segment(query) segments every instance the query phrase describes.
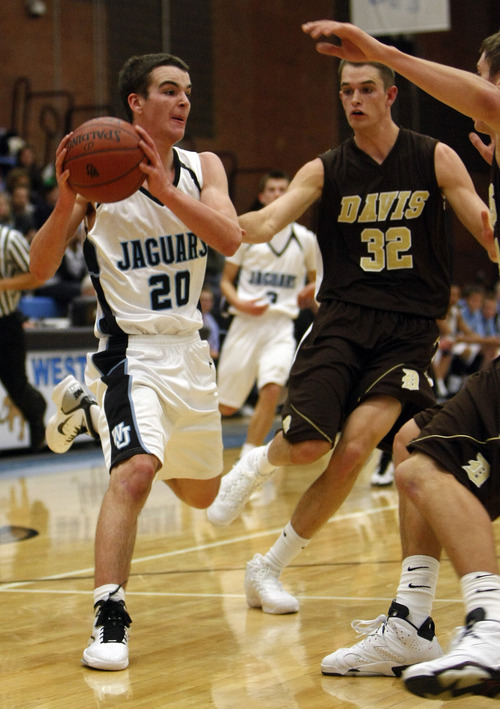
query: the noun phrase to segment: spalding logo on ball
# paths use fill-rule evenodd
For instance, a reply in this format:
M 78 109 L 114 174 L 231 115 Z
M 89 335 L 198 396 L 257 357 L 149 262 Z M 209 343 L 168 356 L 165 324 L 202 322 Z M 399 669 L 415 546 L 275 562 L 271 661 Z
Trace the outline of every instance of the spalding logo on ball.
M 145 175 L 138 166 L 147 158 L 139 144 L 140 137 L 131 124 L 116 117 L 100 117 L 85 122 L 74 131 L 67 145 L 67 151 L 62 170 L 69 169 L 69 183 L 74 190 L 88 200 L 94 202 L 116 202 L 131 196 L 143 183 Z

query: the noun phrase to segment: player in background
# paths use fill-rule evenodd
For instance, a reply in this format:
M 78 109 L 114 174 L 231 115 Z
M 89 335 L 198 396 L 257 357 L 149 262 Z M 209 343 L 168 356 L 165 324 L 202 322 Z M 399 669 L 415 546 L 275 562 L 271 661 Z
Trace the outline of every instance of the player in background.
M 294 321 L 299 313 L 298 298 L 305 285 L 315 281 L 315 234 L 299 223 L 291 223 L 279 232 L 268 242 L 261 244 L 242 244 L 234 255 L 226 259 L 220 283 L 221 291 L 229 306 L 229 312 L 233 317 L 223 344 L 218 369 L 219 408 L 223 416 L 231 416 L 243 406 L 256 382 L 259 398 L 250 420 L 245 441 L 241 450 L 241 456 L 263 443 L 272 426 L 280 396 L 287 381 L 296 345 L 294 334 Z M 287 191 L 290 180 L 284 171 L 274 170 L 263 176 L 259 187 L 258 200 L 262 206 L 270 204 Z
M 29 272 L 29 244 L 21 232 L 6 225 L 0 225 L 0 380 L 13 405 L 17 407 L 28 424 L 30 439 L 30 450 L 35 453 L 45 446 L 45 433 L 44 416 L 47 406 L 43 394 L 29 382 L 26 370 L 26 344 L 23 323 L 23 316 L 18 307 L 23 291 L 35 289 L 42 283 Z
M 444 228 L 444 201 L 452 207 L 461 221 L 484 247 L 494 252 L 487 207 L 478 196 L 462 161 L 452 149 L 436 140 L 399 127 L 392 119 L 391 109 L 397 94 L 393 71 L 378 63 L 353 64 L 344 61 L 339 68 L 340 99 L 354 136 L 300 168 L 285 194 L 263 209 L 240 217 L 246 240 L 265 241 L 320 199 L 317 229 L 323 275 L 318 294 L 320 306 L 309 334 L 303 339 L 291 369 L 287 399 L 282 412 L 282 429 L 267 446 L 257 448 L 242 458 L 222 480 L 221 489 L 208 514 L 228 525 L 240 512 L 257 484 L 271 476 L 278 466 L 312 463 L 333 450 L 325 469 L 302 496 L 282 534 L 264 557 L 258 554 L 248 563 L 245 584 L 247 603 L 269 613 L 290 613 L 298 609 L 298 600 L 281 587 L 280 574 L 340 507 L 375 447 L 391 445 L 393 434 L 418 411 L 436 400 L 426 375 L 439 335 L 436 319 L 445 315 L 449 299 L 450 275 L 450 237 Z M 428 660 L 439 652 L 431 626 L 409 627 L 416 648 L 426 647 Z
M 500 579 L 492 520 L 500 516 L 500 412 L 498 404 L 500 392 L 500 361 L 497 357 L 492 364 L 471 376 L 457 395 L 441 407 L 420 413 L 400 431 L 396 448 L 396 481 L 400 498 L 400 519 L 403 559 L 401 576 L 396 596 L 387 617 L 379 617 L 378 629 L 351 648 L 341 649 L 324 658 L 321 669 L 328 674 L 400 674 L 406 665 L 413 665 L 402 672 L 406 688 L 419 695 L 433 697 L 448 694 L 459 696 L 468 693 L 493 697 L 500 691 Z M 488 37 L 482 42 L 477 68 L 478 75 L 404 54 L 394 47 L 382 44 L 353 25 L 324 20 L 306 24 L 303 30 L 319 41 L 317 48 L 322 53 L 358 62 L 377 61 L 388 65 L 434 97 L 474 119 L 476 130 L 489 136 L 491 140 L 485 144 L 475 132 L 470 138 L 491 166 L 490 203 L 496 243 L 499 237 L 500 183 L 500 31 Z M 443 656 L 426 662 L 425 652 L 417 653 L 394 619 L 403 614 L 409 627 L 425 627 L 434 599 L 442 549 L 446 552 L 459 578 L 465 607 L 465 625 L 458 631 L 450 650 Z M 341 46 L 323 40 L 330 37 L 337 38 Z
M 130 58 L 119 73 L 119 91 L 128 117 L 138 132 L 148 162 L 143 163 L 144 185 L 128 199 L 115 203 L 91 205 L 71 189 L 63 166 L 69 135 L 60 142 L 56 155 L 56 171 L 60 194 L 53 212 L 32 240 L 30 271 L 42 281 L 56 273 L 67 243 L 83 219 L 86 223 L 85 257 L 98 299 L 95 332 L 99 339 L 98 352 L 88 357 L 86 382 L 99 405 L 87 407 L 98 412 L 98 432 L 110 474 L 97 525 L 95 545 L 94 625 L 89 643 L 83 654 L 83 663 L 101 670 L 122 670 L 128 666 L 128 629 L 131 621 L 125 606 L 125 588 L 129 577 L 139 515 L 156 477 L 165 482 L 179 498 L 194 507 L 205 508 L 212 502 L 218 490 L 222 468 L 222 436 L 214 367 L 207 342 L 200 339 L 201 315 L 198 304 L 204 279 L 208 245 L 230 257 L 241 243 L 241 230 L 227 190 L 227 179 L 220 159 L 212 153 L 196 153 L 173 146 L 183 138 L 190 109 L 191 82 L 188 67 L 181 59 L 167 54 L 149 54 Z M 74 409 L 85 397 L 77 382 L 71 379 L 59 390 L 57 404 L 72 411 L 66 416 L 59 408 L 60 445 L 64 448 L 66 429 L 71 435 L 75 418 L 85 419 L 82 408 Z M 149 251 L 134 264 L 132 258 L 147 238 Z

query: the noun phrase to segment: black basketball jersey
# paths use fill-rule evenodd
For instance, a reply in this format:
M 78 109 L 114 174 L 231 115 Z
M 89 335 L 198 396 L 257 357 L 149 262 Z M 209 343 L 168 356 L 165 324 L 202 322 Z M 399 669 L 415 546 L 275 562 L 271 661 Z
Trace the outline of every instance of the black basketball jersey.
M 444 201 L 435 175 L 434 154 L 438 140 L 401 128 L 395 144 L 382 165 L 358 148 L 352 138 L 320 156 L 324 164 L 325 178 L 318 216 L 317 238 L 323 261 L 324 274 L 318 297 L 319 301 L 338 300 L 385 310 L 402 312 L 433 319 L 444 317 L 448 306 L 450 281 L 451 241 L 445 228 Z

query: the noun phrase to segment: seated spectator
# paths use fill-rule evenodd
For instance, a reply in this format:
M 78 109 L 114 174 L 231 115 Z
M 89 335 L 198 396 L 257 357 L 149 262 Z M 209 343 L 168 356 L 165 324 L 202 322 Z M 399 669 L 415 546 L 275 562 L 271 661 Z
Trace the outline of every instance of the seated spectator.
M 475 332 L 479 331 L 481 324 L 481 310 L 485 294 L 482 286 L 475 284 L 471 284 L 466 287 L 464 293 L 464 297 L 459 301 L 459 305 L 463 319 L 468 326 Z
M 441 333 L 439 348 L 433 361 L 433 366 L 438 397 L 444 399 L 456 393 L 461 387 L 466 377 L 481 368 L 486 361 L 490 361 L 492 354 L 500 344 L 500 338 L 496 335 L 486 335 L 483 326 L 483 317 L 481 311 L 483 300 L 483 288 L 474 286 L 469 289 L 463 305 L 459 307 L 460 297 L 460 286 L 452 285 L 450 292 L 450 299 L 448 311 L 445 319 L 438 321 Z M 464 311 L 468 317 L 468 323 L 464 316 Z M 474 324 L 474 328 L 469 323 Z
M 209 286 L 204 286 L 200 295 L 200 304 L 202 315 L 204 328 L 206 328 L 206 338 L 209 344 L 211 357 L 215 361 L 218 359 L 220 346 L 220 328 L 212 312 L 214 305 L 214 294 L 212 290 Z
M 35 207 L 34 216 L 35 226 L 37 230 L 43 225 L 53 210 L 59 194 L 59 189 L 55 175 L 48 174 L 43 180 L 41 196 Z
M 0 225 L 9 226 L 13 226 L 13 221 L 10 202 L 10 198 L 7 192 L 0 190 Z
M 483 357 L 482 368 L 498 356 L 499 352 L 500 339 L 499 318 L 497 311 L 497 299 L 494 291 L 486 292 L 481 310 L 481 322 L 479 328 L 479 332 L 485 339 L 482 347 Z M 490 345 L 486 340 L 488 338 Z
M 67 316 L 70 304 L 74 298 L 80 296 L 81 292 L 82 282 L 87 273 L 83 252 L 83 230 L 78 230 L 69 242 L 63 257 L 61 264 L 54 277 L 45 282 L 44 285 L 35 291 L 35 295 L 41 295 L 50 297 L 54 299 L 58 305 L 62 316 Z
M 35 147 L 32 144 L 26 143 L 17 151 L 16 158 L 16 166 L 25 170 L 29 176 L 31 193 L 30 198 L 33 203 L 36 203 L 38 199 L 42 196 L 43 190 L 43 183 L 41 171 L 37 163 L 37 159 Z
M 10 193 L 11 197 L 10 201 L 14 228 L 23 234 L 29 243 L 36 232 L 36 229 L 34 216 L 35 208 L 30 199 L 30 192 L 28 187 L 21 184 L 14 187 Z
M 499 332 L 499 324 L 500 318 L 497 309 L 497 299 L 494 291 L 488 291 L 485 295 L 481 311 L 481 334 L 485 336 L 498 336 Z

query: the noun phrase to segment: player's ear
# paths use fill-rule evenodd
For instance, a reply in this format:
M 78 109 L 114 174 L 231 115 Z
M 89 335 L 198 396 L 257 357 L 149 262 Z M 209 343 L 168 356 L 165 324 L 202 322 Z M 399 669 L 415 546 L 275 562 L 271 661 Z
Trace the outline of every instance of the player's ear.
M 397 86 L 393 85 L 387 91 L 387 101 L 389 106 L 392 106 L 394 102 L 396 99 L 398 93 L 398 89 Z
M 128 97 L 128 103 L 131 110 L 136 113 L 141 112 L 143 99 L 139 94 L 135 93 L 131 93 Z

